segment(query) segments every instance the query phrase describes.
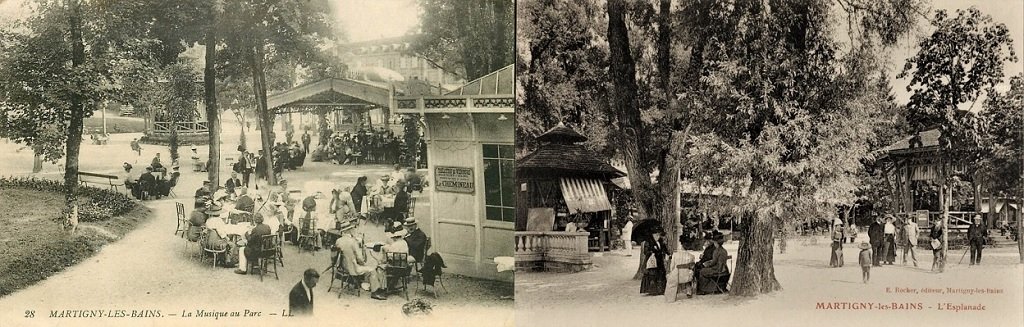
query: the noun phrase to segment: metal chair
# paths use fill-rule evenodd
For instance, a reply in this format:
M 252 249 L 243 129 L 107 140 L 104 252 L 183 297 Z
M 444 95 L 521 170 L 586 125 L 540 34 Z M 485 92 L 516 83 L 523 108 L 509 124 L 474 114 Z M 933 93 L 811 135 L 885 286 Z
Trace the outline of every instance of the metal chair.
M 217 260 L 220 254 L 226 254 L 227 250 L 227 245 L 223 248 L 215 248 L 209 246 L 209 234 L 217 231 L 204 228 L 199 242 L 204 252 L 213 254 L 212 266 L 216 266 Z
M 186 224 L 187 220 L 183 203 L 177 202 L 174 204 L 176 205 L 177 225 L 176 230 L 174 234 L 176 235 L 180 232 L 183 239 L 187 230 Z
M 195 241 L 189 240 L 185 235 L 192 226 L 191 222 L 185 219 L 184 224 L 185 232 L 182 233 L 182 238 L 184 242 L 184 250 L 189 253 L 190 258 L 195 258 L 196 255 L 202 253 L 201 247 L 202 241 L 206 231 L 204 227 L 200 234 L 200 238 Z M 195 251 L 190 249 L 195 248 Z
M 334 281 L 337 279 L 341 284 L 338 294 L 339 299 L 345 288 L 355 289 L 357 298 L 361 293 L 361 276 L 357 276 L 351 275 L 345 270 L 343 265 L 344 257 L 342 253 L 338 252 L 336 258 L 335 263 L 332 267 L 332 277 L 329 285 L 328 292 L 333 288 Z
M 408 261 L 408 253 L 392 253 L 384 252 L 385 264 L 385 278 L 389 291 L 395 291 L 391 287 L 392 279 L 398 279 L 401 283 L 401 288 L 404 292 L 405 298 L 408 302 L 408 287 L 411 268 Z

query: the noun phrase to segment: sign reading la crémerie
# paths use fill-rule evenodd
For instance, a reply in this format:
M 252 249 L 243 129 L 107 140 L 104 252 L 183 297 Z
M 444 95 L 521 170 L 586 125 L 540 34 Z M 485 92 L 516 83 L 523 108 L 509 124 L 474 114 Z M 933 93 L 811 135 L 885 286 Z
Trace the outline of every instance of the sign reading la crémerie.
M 464 167 L 436 166 L 434 171 L 435 181 L 435 187 L 437 191 L 459 193 L 464 193 L 473 194 L 475 191 L 473 168 Z

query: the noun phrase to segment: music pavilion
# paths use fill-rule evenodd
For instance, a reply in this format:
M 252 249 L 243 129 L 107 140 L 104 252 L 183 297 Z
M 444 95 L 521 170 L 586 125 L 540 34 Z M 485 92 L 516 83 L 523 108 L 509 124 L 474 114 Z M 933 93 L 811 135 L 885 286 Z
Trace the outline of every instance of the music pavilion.
M 443 256 L 450 272 L 474 277 L 512 281 L 511 272 L 498 273 L 494 257 L 513 257 L 513 239 L 515 215 L 514 172 L 514 67 L 510 65 L 443 95 L 396 96 L 391 107 L 393 113 L 419 115 L 424 125 L 424 135 L 427 145 L 430 202 L 430 221 L 419 220 L 419 225 L 432 240 L 434 250 Z

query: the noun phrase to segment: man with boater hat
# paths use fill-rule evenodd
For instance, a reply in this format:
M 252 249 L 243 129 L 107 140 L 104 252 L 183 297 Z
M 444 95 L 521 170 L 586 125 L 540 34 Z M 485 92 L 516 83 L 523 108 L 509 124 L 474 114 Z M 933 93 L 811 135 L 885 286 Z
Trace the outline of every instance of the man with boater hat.
M 361 276 L 369 285 L 368 289 L 371 293 L 371 298 L 379 300 L 386 300 L 387 298 L 383 288 L 383 274 L 378 269 L 377 265 L 372 264 L 368 261 L 363 248 L 363 244 L 352 235 L 352 230 L 356 227 L 349 221 L 344 221 L 339 224 L 339 231 L 341 235 L 335 244 L 335 248 L 340 252 L 342 260 L 342 268 L 346 270 L 350 275 L 357 276 Z
M 405 219 L 404 226 L 408 233 L 405 239 L 408 245 L 410 255 L 418 262 L 423 262 L 426 248 L 427 235 L 420 229 L 418 227 L 415 217 L 409 217 Z

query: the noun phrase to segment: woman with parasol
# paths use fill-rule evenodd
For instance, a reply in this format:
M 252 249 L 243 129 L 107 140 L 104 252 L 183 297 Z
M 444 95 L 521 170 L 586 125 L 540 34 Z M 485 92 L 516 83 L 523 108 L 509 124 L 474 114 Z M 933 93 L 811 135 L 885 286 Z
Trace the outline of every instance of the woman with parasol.
M 643 276 L 641 283 L 640 293 L 650 295 L 660 295 L 664 294 L 666 283 L 666 277 L 665 258 L 667 251 L 666 245 L 662 237 L 663 232 L 660 228 L 652 231 L 650 238 L 643 243 L 643 252 L 648 254 L 646 261 L 646 270 Z

